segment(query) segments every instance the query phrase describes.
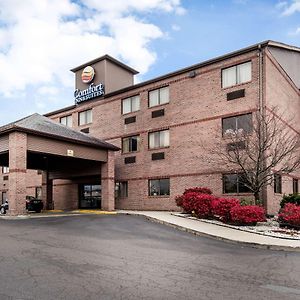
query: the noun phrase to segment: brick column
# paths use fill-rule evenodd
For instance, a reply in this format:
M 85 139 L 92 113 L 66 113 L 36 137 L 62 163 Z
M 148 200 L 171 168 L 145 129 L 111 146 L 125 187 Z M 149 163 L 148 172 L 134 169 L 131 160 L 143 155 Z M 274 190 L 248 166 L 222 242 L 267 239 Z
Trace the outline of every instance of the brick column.
M 44 209 L 49 210 L 50 210 L 54 209 L 53 196 L 53 180 L 51 180 L 50 181 L 49 176 L 47 171 L 43 171 L 42 176 L 42 200 L 44 205 Z
M 102 209 L 105 210 L 111 211 L 115 209 L 115 199 L 114 195 L 115 189 L 115 168 L 114 155 L 114 151 L 108 151 L 108 159 L 106 163 L 102 163 L 101 171 L 101 175 L 102 197 Z
M 8 215 L 17 215 L 26 214 L 26 182 L 27 160 L 27 136 L 25 133 L 17 132 L 13 132 L 9 134 L 9 189 L 8 196 L 9 206 Z

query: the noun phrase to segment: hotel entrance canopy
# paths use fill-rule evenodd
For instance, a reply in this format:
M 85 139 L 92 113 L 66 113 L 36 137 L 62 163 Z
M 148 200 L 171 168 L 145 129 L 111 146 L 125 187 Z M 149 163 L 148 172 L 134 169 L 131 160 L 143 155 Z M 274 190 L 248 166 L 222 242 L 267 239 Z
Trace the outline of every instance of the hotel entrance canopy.
M 9 213 L 13 215 L 21 214 L 25 213 L 26 186 L 26 177 L 27 169 L 43 170 L 43 191 L 42 196 L 47 208 L 51 209 L 53 205 L 52 199 L 53 179 L 68 179 L 80 176 L 99 176 L 99 182 L 102 186 L 102 205 L 103 209 L 114 210 L 114 152 L 120 149 L 113 145 L 102 141 L 87 134 L 75 130 L 53 121 L 46 117 L 34 113 L 33 115 L 7 125 L 0 127 L 0 165 L 9 167 L 9 185 L 8 196 L 10 208 Z

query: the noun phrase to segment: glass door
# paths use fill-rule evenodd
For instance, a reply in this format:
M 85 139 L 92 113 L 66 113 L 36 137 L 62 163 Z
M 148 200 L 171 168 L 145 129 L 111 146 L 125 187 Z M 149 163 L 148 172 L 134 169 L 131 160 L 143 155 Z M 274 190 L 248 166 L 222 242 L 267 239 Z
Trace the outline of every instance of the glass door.
M 84 185 L 80 185 L 80 190 L 79 195 L 80 193 L 79 204 L 79 208 L 86 208 L 90 209 L 101 208 L 101 185 L 97 185 L 83 184 Z

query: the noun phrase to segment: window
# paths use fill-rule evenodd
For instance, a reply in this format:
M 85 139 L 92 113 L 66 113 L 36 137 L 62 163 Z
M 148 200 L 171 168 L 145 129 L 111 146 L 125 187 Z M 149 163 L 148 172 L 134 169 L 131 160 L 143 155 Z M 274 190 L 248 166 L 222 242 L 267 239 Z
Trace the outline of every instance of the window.
M 252 130 L 252 114 L 250 113 L 248 114 L 247 114 L 236 116 L 225 118 L 222 119 L 222 128 L 223 136 L 229 134 L 246 133 L 250 133 Z
M 87 124 L 92 123 L 92 111 L 91 109 L 89 110 L 83 111 L 79 113 L 79 125 L 83 125 Z
M 9 167 L 2 167 L 2 173 L 5 174 L 9 173 Z
M 279 174 L 274 174 L 274 193 L 280 193 L 281 195 L 282 191 L 282 176 Z
M 162 88 L 150 91 L 149 94 L 149 107 L 151 107 L 167 103 L 169 103 L 169 87 L 164 87 Z
M 42 187 L 36 187 L 35 190 L 35 197 L 38 199 L 42 199 Z
M 153 149 L 167 147 L 169 146 L 169 130 L 165 130 L 161 131 L 153 132 L 149 133 L 149 149 Z
M 246 180 L 243 174 L 224 174 L 223 177 L 223 193 L 247 193 L 252 191 L 245 185 Z
M 232 86 L 246 82 L 251 81 L 251 62 L 248 62 L 241 64 L 227 68 L 222 70 L 222 88 L 224 88 Z
M 128 197 L 128 182 L 126 181 L 122 181 L 124 182 L 116 182 L 115 187 L 115 197 L 118 198 L 123 198 Z
M 160 179 L 156 180 L 149 180 L 149 196 L 166 196 L 170 195 L 170 179 Z
M 293 194 L 298 194 L 298 179 L 293 178 Z
M 133 152 L 138 151 L 139 145 L 139 136 L 130 136 L 132 137 L 127 137 L 122 139 L 122 152 L 125 153 Z
M 69 116 L 61 117 L 60 119 L 60 123 L 66 126 L 71 127 L 72 127 L 72 115 L 67 115 Z
M 138 96 L 134 96 L 122 100 L 122 114 L 126 114 L 132 112 L 134 112 L 140 110 L 140 97 Z
M 7 199 L 7 192 L 2 192 L 2 200 L 1 198 L 2 204 L 4 204 Z

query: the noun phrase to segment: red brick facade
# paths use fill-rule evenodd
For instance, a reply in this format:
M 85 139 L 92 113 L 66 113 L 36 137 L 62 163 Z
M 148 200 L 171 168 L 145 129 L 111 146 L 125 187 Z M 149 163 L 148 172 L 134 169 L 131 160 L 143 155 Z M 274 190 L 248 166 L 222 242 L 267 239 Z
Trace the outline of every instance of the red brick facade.
M 109 181 L 109 186 L 113 186 L 113 178 L 115 173 L 115 180 L 128 182 L 128 197 L 116 198 L 115 206 L 120 209 L 165 210 L 177 210 L 174 200 L 175 196 L 183 192 L 185 188 L 196 186 L 210 187 L 215 195 L 223 195 L 222 174 L 228 171 L 214 160 L 209 150 L 223 139 L 222 134 L 222 118 L 256 111 L 261 105 L 260 101 L 264 101 L 263 105 L 271 109 L 274 105 L 293 116 L 299 109 L 300 91 L 289 78 L 284 70 L 268 50 L 266 46 L 262 51 L 262 60 L 260 61 L 260 48 L 248 50 L 193 68 L 197 76 L 190 76 L 188 72 L 178 72 L 162 78 L 134 86 L 106 97 L 81 103 L 77 106 L 47 115 L 52 119 L 59 122 L 61 117 L 72 115 L 73 128 L 80 129 L 89 128 L 89 134 L 122 148 L 122 138 L 135 135 L 140 135 L 139 148 L 138 152 L 125 154 L 121 151 L 114 153 L 115 159 L 115 170 L 110 169 L 110 157 L 106 166 L 102 168 L 102 181 Z M 55 208 L 78 208 L 78 183 L 74 181 L 61 181 L 55 180 L 53 196 Z M 252 68 L 251 81 L 227 88 L 222 88 L 221 77 L 222 69 L 231 66 L 251 60 Z M 170 145 L 166 148 L 149 150 L 148 133 L 164 129 L 170 129 Z M 170 196 L 149 196 L 148 179 L 170 178 Z M 148 91 L 164 86 L 169 86 L 169 103 L 149 108 L 148 103 Z M 140 110 L 122 116 L 122 99 L 140 94 Z M 283 194 L 278 195 L 273 192 L 272 187 L 268 187 L 266 200 L 269 213 L 277 213 L 279 201 Z M 93 122 L 82 126 L 78 126 L 78 113 L 92 108 Z M 41 179 L 34 175 L 27 178 L 27 193 L 33 194 L 34 186 L 41 186 Z M 227 93 L 232 92 L 239 89 L 245 89 L 245 97 L 227 101 Z M 291 177 L 284 177 L 282 193 L 292 193 Z M 164 152 L 164 160 L 152 160 L 151 155 L 158 152 Z M 164 116 L 152 118 L 152 112 L 164 108 Z M 135 163 L 125 165 L 124 158 L 133 156 L 137 157 Z M 136 116 L 136 122 L 125 125 L 124 119 L 131 116 Z M 227 194 L 223 196 L 236 196 L 242 198 L 251 198 L 252 194 Z M 289 125 L 300 131 L 300 121 Z M 109 199 L 115 196 L 106 190 L 101 190 Z M 5 190 L 3 176 L 0 176 L 0 189 Z M 107 204 L 103 203 L 103 208 L 108 209 Z M 294 174 L 295 178 L 300 178 L 299 174 Z

